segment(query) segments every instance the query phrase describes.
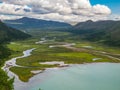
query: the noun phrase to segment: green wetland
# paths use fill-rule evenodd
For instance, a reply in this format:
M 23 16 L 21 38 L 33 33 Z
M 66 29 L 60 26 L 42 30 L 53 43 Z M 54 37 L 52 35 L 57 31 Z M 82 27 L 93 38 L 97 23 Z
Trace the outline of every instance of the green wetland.
M 23 51 L 28 50 L 34 48 L 34 49 L 31 53 L 31 55 L 27 57 L 19 58 L 16 61 L 16 66 L 11 66 L 9 70 L 17 76 L 18 76 L 18 79 L 14 81 L 14 86 L 15 90 L 39 90 L 40 87 L 43 90 L 81 90 L 79 89 L 86 90 L 119 90 L 120 88 L 118 84 L 120 80 L 116 80 L 120 74 L 119 72 L 120 68 L 118 63 L 120 63 L 120 48 L 111 47 L 99 44 L 81 40 L 80 37 L 67 32 L 53 31 L 52 32 L 48 31 L 39 31 L 39 35 L 37 30 L 36 29 L 36 33 L 31 31 L 29 33 L 33 35 L 34 35 L 34 37 L 30 39 L 22 41 L 12 42 L 7 45 L 7 46 L 12 52 L 13 54 L 8 58 L 13 58 L 15 57 L 22 56 Z M 35 79 L 39 77 L 40 81 Z M 36 84 L 31 85 L 31 81 L 32 82 Z M 24 82 L 26 84 L 22 86 L 21 86 Z M 63 84 L 64 83 L 63 87 L 59 84 Z M 29 85 L 30 85 L 32 86 L 30 88 Z M 104 76 L 103 74 L 105 74 L 105 78 Z M 20 83 L 16 82 L 19 81 Z M 34 81 L 39 82 L 35 83 L 36 82 Z

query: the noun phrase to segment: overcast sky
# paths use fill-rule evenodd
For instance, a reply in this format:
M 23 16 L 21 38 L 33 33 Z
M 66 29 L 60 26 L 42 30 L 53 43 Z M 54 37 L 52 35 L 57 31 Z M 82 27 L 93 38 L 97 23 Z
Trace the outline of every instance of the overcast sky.
M 89 20 L 97 20 L 114 19 L 119 19 L 120 17 L 120 0 L 0 0 L 0 18 L 3 19 L 12 19 L 24 17 L 29 17 L 41 19 L 54 20 L 69 22 L 79 22 Z

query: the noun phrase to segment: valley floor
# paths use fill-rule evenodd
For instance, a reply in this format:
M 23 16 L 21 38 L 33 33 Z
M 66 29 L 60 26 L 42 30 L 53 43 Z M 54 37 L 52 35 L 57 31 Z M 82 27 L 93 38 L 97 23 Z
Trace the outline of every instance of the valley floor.
M 21 81 L 26 82 L 33 76 L 36 74 L 41 73 L 41 69 L 43 72 L 46 68 L 61 67 L 65 67 L 70 65 L 68 64 L 78 64 L 91 63 L 106 62 L 119 63 L 120 61 L 120 55 L 118 47 L 117 49 L 108 47 L 100 46 L 92 43 L 81 41 L 67 40 L 63 42 L 58 40 L 55 38 L 51 38 L 41 37 L 40 40 L 35 38 L 33 39 L 26 40 L 24 41 L 12 42 L 7 46 L 13 51 L 13 55 L 12 53 L 11 58 L 19 56 L 21 56 L 23 51 L 27 50 L 28 49 L 35 48 L 31 54 L 31 56 L 23 58 L 17 59 L 16 62 L 17 66 L 18 65 L 22 67 L 15 66 L 11 67 L 10 70 L 11 71 L 17 75 Z
M 23 51 L 35 48 L 31 53 L 31 55 L 27 57 L 19 58 L 16 61 L 16 66 L 12 65 L 7 65 L 9 68 L 9 66 L 11 67 L 10 70 L 11 71 L 17 75 L 21 81 L 26 82 L 28 82 L 30 78 L 37 74 L 43 72 L 46 68 L 61 67 L 59 68 L 69 66 L 69 64 L 79 64 L 90 63 L 107 62 L 116 63 L 120 63 L 120 48 L 110 47 L 89 42 L 83 41 L 79 39 L 79 36 L 75 36 L 70 33 L 66 32 L 52 31 L 54 32 L 48 31 L 41 31 L 40 33 L 39 31 L 38 37 L 35 32 L 31 34 L 36 36 L 33 37 L 35 38 L 28 39 L 28 40 L 12 42 L 6 46 L 11 50 L 12 50 L 12 55 L 8 58 L 14 58 L 20 56 L 22 56 Z

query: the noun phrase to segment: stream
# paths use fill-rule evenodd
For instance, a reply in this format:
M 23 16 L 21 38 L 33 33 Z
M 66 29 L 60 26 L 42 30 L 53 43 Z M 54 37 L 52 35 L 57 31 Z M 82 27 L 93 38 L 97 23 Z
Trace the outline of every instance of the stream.
M 20 81 L 17 75 L 12 72 L 9 70 L 10 68 L 15 66 L 19 67 L 23 67 L 25 66 L 20 66 L 16 64 L 16 61 L 17 59 L 27 57 L 31 55 L 31 53 L 35 48 L 32 49 L 28 49 L 30 50 L 23 51 L 23 56 L 16 57 L 9 60 L 5 62 L 4 66 L 1 68 L 6 72 L 7 72 L 8 75 L 10 79 L 11 78 L 15 77 L 14 82 L 14 86 L 15 90 L 19 90 L 16 88 L 16 86 L 21 85 L 24 83 Z

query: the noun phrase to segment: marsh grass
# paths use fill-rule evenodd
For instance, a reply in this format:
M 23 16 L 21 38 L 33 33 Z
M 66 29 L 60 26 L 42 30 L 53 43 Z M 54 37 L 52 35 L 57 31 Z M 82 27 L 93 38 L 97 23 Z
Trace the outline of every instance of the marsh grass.
M 47 68 L 51 68 L 59 66 L 57 65 L 44 65 L 40 64 L 40 62 L 44 62 L 57 61 L 63 61 L 67 64 L 79 64 L 86 63 L 101 62 L 113 62 L 113 60 L 107 58 L 102 56 L 93 54 L 94 53 L 82 52 L 76 52 L 69 49 L 63 47 L 59 47 L 51 48 L 47 47 L 50 45 L 40 45 L 36 47 L 38 48 L 33 51 L 31 56 L 19 59 L 18 59 L 16 63 L 19 65 L 24 66 L 26 67 L 12 67 L 10 70 L 19 76 L 20 80 L 25 81 L 23 82 L 27 82 L 34 74 L 31 73 L 32 70 L 43 70 Z M 93 61 L 93 58 L 101 58 L 101 57 L 103 58 L 97 61 Z

